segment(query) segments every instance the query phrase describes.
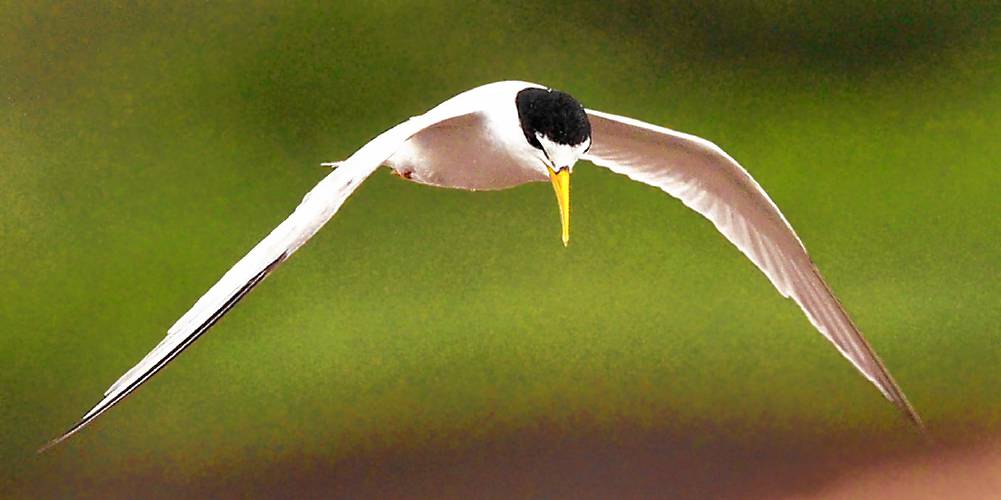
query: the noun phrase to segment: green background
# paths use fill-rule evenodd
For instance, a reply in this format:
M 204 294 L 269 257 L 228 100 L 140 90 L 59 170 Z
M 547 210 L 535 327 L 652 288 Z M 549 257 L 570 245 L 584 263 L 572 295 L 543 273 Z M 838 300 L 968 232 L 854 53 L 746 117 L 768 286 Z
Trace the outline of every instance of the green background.
M 0 34 L 0 494 L 114 496 L 205 494 L 428 495 L 698 494 L 772 497 L 813 492 L 866 466 L 908 455 L 938 453 L 997 438 L 1001 421 L 1001 35 L 998 5 L 981 2 L 800 2 L 715 0 L 693 7 L 677 2 L 466 2 L 270 3 L 1 2 Z M 930 427 L 931 444 L 916 437 L 905 421 L 709 223 L 660 192 L 581 161 L 574 173 L 574 239 L 564 250 L 551 186 L 535 184 L 501 192 L 471 193 L 422 187 L 379 172 L 363 185 L 331 223 L 197 344 L 129 399 L 71 440 L 41 456 L 33 452 L 96 403 L 104 389 L 159 341 L 166 330 L 225 270 L 286 216 L 324 172 L 318 163 L 342 159 L 378 132 L 467 88 L 504 78 L 531 80 L 570 92 L 587 106 L 683 130 L 714 140 L 750 170 L 795 226 L 819 267 Z

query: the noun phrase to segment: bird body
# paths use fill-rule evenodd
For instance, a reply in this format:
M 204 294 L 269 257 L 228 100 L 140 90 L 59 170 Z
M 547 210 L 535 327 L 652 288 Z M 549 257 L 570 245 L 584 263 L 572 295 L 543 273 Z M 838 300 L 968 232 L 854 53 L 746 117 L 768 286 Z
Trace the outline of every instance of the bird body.
M 564 246 L 569 241 L 570 211 L 570 174 L 579 158 L 664 191 L 708 219 L 717 229 L 761 270 L 783 296 L 793 299 L 821 334 L 915 424 L 921 427 L 921 419 L 825 282 L 787 220 L 754 179 L 717 145 L 703 139 L 630 118 L 588 109 L 568 94 L 529 82 L 507 81 L 484 85 L 456 95 L 423 114 L 411 118 L 378 135 L 344 161 L 327 164 L 336 168 L 306 195 L 295 211 L 228 271 L 172 327 L 156 347 L 108 389 L 101 400 L 63 435 L 49 443 L 43 450 L 71 436 L 129 395 L 213 326 L 230 309 L 299 248 L 334 215 L 361 182 L 384 164 L 399 176 L 426 185 L 471 190 L 505 189 L 529 182 L 551 181 L 558 201 Z
M 538 167 L 538 151 L 524 139 L 516 109 L 512 104 L 521 90 L 541 87 L 527 82 L 507 81 L 481 86 L 453 97 L 426 113 L 432 115 L 452 109 L 462 109 L 467 113 L 442 121 L 411 136 L 385 163 L 399 176 L 425 185 L 468 190 L 491 190 L 504 189 L 530 182 L 543 182 L 549 179 L 545 170 Z

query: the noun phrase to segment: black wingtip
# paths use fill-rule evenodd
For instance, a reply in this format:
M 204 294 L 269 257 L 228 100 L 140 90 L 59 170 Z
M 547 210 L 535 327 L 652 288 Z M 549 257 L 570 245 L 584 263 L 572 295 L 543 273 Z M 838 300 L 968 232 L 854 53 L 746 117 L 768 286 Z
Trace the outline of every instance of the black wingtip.
M 62 435 L 52 440 L 37 450 L 38 455 L 43 453 L 67 439 L 88 425 L 105 412 L 133 393 L 136 388 L 155 374 L 181 352 L 189 346 L 220 319 L 238 302 L 282 262 L 289 256 L 288 252 L 284 252 L 263 269 L 231 297 L 225 304 L 203 323 L 183 342 L 174 348 L 167 356 L 162 359 L 149 370 L 122 390 L 118 391 L 112 397 L 103 399 L 87 413 L 72 427 Z
M 51 440 L 36 451 L 36 454 L 42 454 L 64 441 L 77 432 L 83 426 L 82 422 L 75 425 L 60 436 Z

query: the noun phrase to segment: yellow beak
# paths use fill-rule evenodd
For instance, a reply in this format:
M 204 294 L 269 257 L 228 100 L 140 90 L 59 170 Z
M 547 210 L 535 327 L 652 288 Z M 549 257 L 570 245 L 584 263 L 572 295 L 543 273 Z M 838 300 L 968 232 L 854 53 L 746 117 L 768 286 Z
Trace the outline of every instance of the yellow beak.
M 562 230 L 562 241 L 564 246 L 568 246 L 569 238 L 570 212 L 570 170 L 567 168 L 563 168 L 558 172 L 547 166 L 550 179 L 554 188 L 560 211 Z

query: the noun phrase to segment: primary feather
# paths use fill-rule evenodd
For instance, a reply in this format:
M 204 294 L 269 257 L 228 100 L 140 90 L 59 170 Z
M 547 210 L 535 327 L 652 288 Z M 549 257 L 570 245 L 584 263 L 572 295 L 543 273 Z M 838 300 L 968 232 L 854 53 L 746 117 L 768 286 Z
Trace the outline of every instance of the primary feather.
M 711 221 L 717 229 L 761 270 L 783 296 L 791 298 L 799 305 L 813 325 L 868 379 L 913 422 L 920 427 L 922 421 L 902 391 L 829 288 L 810 258 L 804 246 L 781 212 L 753 178 L 734 160 L 715 144 L 700 138 L 629 118 L 588 109 L 592 130 L 592 147 L 582 158 L 635 180 L 661 189 Z
M 50 442 L 39 451 L 43 451 L 70 437 L 137 389 L 201 336 L 271 272 L 314 235 L 336 212 L 355 189 L 413 135 L 434 125 L 475 111 L 476 100 L 467 98 L 468 91 L 442 104 L 423 115 L 409 119 L 378 136 L 361 148 L 318 183 L 305 197 L 293 213 L 239 261 L 214 285 L 171 327 L 163 340 L 135 366 L 129 370 L 105 391 L 104 397 L 73 426 L 62 435 Z

